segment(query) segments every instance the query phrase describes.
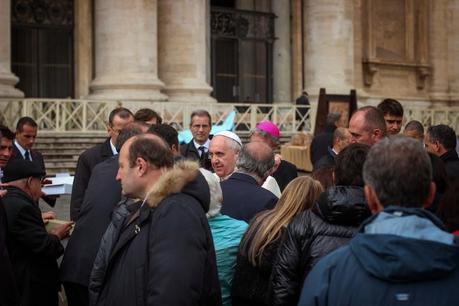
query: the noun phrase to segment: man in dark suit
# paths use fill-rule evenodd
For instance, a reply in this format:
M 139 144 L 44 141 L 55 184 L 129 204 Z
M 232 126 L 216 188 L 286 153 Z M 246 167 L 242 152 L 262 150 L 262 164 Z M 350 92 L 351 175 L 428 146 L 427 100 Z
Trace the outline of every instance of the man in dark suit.
M 84 198 L 85 193 L 91 174 L 93 168 L 99 163 L 113 156 L 118 154 L 115 145 L 119 132 L 129 123 L 133 122 L 134 118 L 132 112 L 125 108 L 120 107 L 111 111 L 109 117 L 109 121 L 107 129 L 110 137 L 103 143 L 95 146 L 83 152 L 79 157 L 73 183 L 70 207 L 70 214 L 71 220 L 76 221 Z
M 197 110 L 192 112 L 190 120 L 190 128 L 193 138 L 189 143 L 181 147 L 181 155 L 187 158 L 199 161 L 200 166 L 212 172 L 211 162 L 209 156 L 210 134 L 211 129 L 212 125 L 211 118 L 210 114 L 204 110 Z
M 60 278 L 64 285 L 69 306 L 80 306 L 89 305 L 88 289 L 90 273 L 100 244 L 101 239 L 107 228 L 111 220 L 112 212 L 116 205 L 121 199 L 121 184 L 116 179 L 118 168 L 118 156 L 113 156 L 95 166 L 88 184 L 84 199 L 76 226 L 68 242 L 61 265 Z M 116 148 L 118 153 L 126 140 L 133 136 L 138 135 L 143 133 L 142 129 L 134 123 L 132 123 L 122 130 L 117 140 Z
M 41 168 L 45 173 L 45 166 L 42 154 L 32 148 L 35 143 L 37 135 L 38 130 L 38 126 L 36 122 L 30 117 L 21 117 L 18 121 L 16 127 L 15 137 L 12 156 L 11 155 L 11 160 L 16 159 L 26 159 L 31 161 Z
M 60 240 L 67 237 L 72 226 L 71 222 L 55 226 L 49 233 L 46 231 L 37 202 L 41 195 L 41 181 L 45 173 L 36 164 L 24 159 L 17 159 L 8 163 L 4 170 L 3 182 L 8 183 L 7 192 L 3 199 L 4 208 L 6 213 L 8 224 L 7 235 L 8 239 L 7 244 L 19 294 L 21 298 L 21 305 L 26 306 L 38 305 L 57 306 L 59 286 L 57 260 L 62 254 L 64 250 Z
M 46 173 L 45 163 L 42 154 L 38 151 L 33 149 L 36 139 L 38 130 L 38 126 L 36 122 L 30 117 L 21 117 L 18 121 L 16 126 L 15 137 L 12 155 L 10 160 L 23 159 L 30 160 Z M 56 197 L 52 196 L 47 196 L 45 195 L 41 197 L 46 203 L 52 207 L 54 207 L 56 202 Z M 51 215 L 55 215 L 52 212 Z
M 9 305 L 14 306 L 19 305 L 19 298 L 17 290 L 9 254 L 7 247 L 7 220 L 3 202 L 2 202 L 1 198 L 6 195 L 7 190 L 1 190 L 0 193 L 0 289 L 0 305 Z M 13 134 L 7 127 L 0 126 L 0 157 L 11 155 Z M 9 158 L 5 162 L 5 158 L 0 158 L 0 168 L 4 169 Z M 9 134 L 9 138 L 5 137 Z
M 223 200 L 222 213 L 236 219 L 248 222 L 260 211 L 273 208 L 278 199 L 273 193 L 261 187 L 263 183 L 270 174 L 274 165 L 274 154 L 271 148 L 263 142 L 254 142 L 246 145 L 239 153 L 236 164 L 237 170 L 226 180 L 221 183 L 223 195 Z
M 333 146 L 328 148 L 328 154 L 324 156 L 313 165 L 313 172 L 314 172 L 321 168 L 326 167 L 334 167 L 335 163 L 335 159 L 338 154 L 350 143 L 351 136 L 347 128 L 339 127 L 334 131 L 333 136 Z
M 280 132 L 276 124 L 270 121 L 263 121 L 258 123 L 252 133 L 250 138 L 250 142 L 255 142 L 260 141 L 265 143 L 273 149 L 271 150 L 276 150 L 279 146 Z M 276 181 L 279 187 L 281 192 L 285 189 L 289 182 L 296 178 L 298 176 L 297 169 L 295 165 L 289 162 L 284 160 L 280 160 L 280 163 L 275 171 L 271 174 Z
M 333 145 L 333 134 L 337 127 L 338 122 L 341 117 L 341 113 L 329 113 L 327 116 L 325 130 L 314 137 L 311 143 L 310 148 L 310 154 L 311 162 L 314 166 L 322 157 L 328 155 L 328 148 Z
M 443 124 L 442 124 L 429 127 L 425 135 L 425 139 L 424 143 L 427 151 L 439 157 L 444 163 L 448 180 L 453 181 L 459 177 L 459 157 L 455 149 L 456 147 L 457 140 L 455 132 L 452 128 Z

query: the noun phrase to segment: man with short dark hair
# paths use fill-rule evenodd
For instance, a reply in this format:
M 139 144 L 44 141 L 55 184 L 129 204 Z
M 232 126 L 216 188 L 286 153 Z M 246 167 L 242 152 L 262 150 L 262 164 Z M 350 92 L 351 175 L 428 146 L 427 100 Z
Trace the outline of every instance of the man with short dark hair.
M 41 181 L 45 173 L 35 164 L 28 160 L 18 159 L 8 163 L 4 170 L 3 182 L 8 183 L 6 196 L 2 198 L 8 222 L 7 242 L 16 282 L 21 300 L 21 306 L 38 305 L 58 306 L 58 292 L 60 288 L 58 273 L 57 260 L 62 254 L 64 249 L 60 241 L 68 236 L 72 225 L 71 222 L 55 226 L 48 234 L 43 221 L 37 202 L 42 193 L 41 188 Z
M 193 138 L 188 144 L 181 146 L 181 155 L 186 158 L 199 161 L 200 166 L 210 171 L 214 171 L 212 169 L 211 161 L 209 157 L 209 149 L 211 137 L 210 134 L 212 126 L 212 122 L 210 114 L 205 110 L 196 110 L 191 113 L 190 119 L 190 128 Z
M 404 135 L 418 140 L 422 142 L 424 141 L 424 128 L 420 121 L 414 120 L 412 120 L 406 124 L 404 131 Z
M 148 132 L 157 135 L 166 141 L 166 142 L 169 146 L 174 157 L 174 160 L 177 161 L 183 158 L 180 154 L 180 148 L 178 140 L 178 132 L 171 126 L 167 124 L 158 124 L 151 126 L 148 130 Z
M 13 149 L 13 145 L 14 135 L 8 128 L 4 126 L 0 126 L 0 132 L 2 136 L 0 142 L 0 171 L 4 169 L 10 159 L 12 155 Z
M 22 117 L 17 121 L 15 136 L 12 159 L 20 158 L 29 160 L 35 163 L 44 170 L 45 168 L 44 161 L 41 153 L 35 150 L 31 150 L 36 140 L 37 135 L 38 127 L 37 123 L 30 117 Z
M 36 122 L 30 117 L 21 117 L 18 121 L 16 127 L 15 137 L 12 155 L 10 160 L 20 159 L 24 159 L 32 161 L 46 173 L 45 163 L 42 154 L 38 151 L 33 149 L 36 139 L 38 130 L 38 126 Z M 47 196 L 45 195 L 41 198 L 49 205 L 54 207 L 56 202 L 56 197 L 52 196 Z
M 386 130 L 389 135 L 395 135 L 400 133 L 402 125 L 404 111 L 402 106 L 398 100 L 392 99 L 385 99 L 376 107 L 382 111 L 386 125 Z
M 352 239 L 349 245 L 335 251 L 321 260 L 309 274 L 304 283 L 299 305 L 426 305 L 459 305 L 459 295 L 450 293 L 455 292 L 459 280 L 459 242 L 446 229 L 439 219 L 424 209 L 432 202 L 435 192 L 435 185 L 432 181 L 432 170 L 429 158 L 419 142 L 407 137 L 396 136 L 380 141 L 371 148 L 364 165 L 365 195 L 370 209 L 374 216 L 364 222 L 360 228 L 360 232 Z
M 209 209 L 210 194 L 208 185 L 201 173 L 196 162 L 186 161 L 177 164 L 173 168 L 173 157 L 170 150 L 162 139 L 155 135 L 148 134 L 133 137 L 126 141 L 120 152 L 117 178 L 121 183 L 123 196 L 135 200 L 136 209 L 129 213 L 121 216 L 118 210 L 114 212 L 112 222 L 104 235 L 93 269 L 90 282 L 90 305 L 122 306 L 127 305 L 221 305 L 221 300 L 213 242 L 205 213 Z
M 425 147 L 428 152 L 434 154 L 439 157 L 444 163 L 448 178 L 451 182 L 459 176 L 459 159 L 458 155 L 456 151 L 456 143 L 457 141 L 456 134 L 452 128 L 443 124 L 442 124 L 429 127 L 426 133 L 424 141 Z
M 142 108 L 137 111 L 134 115 L 134 120 L 143 122 L 149 125 L 163 124 L 162 123 L 162 119 L 160 115 L 155 111 L 149 108 Z
M 221 183 L 223 194 L 223 204 L 222 213 L 236 219 L 248 222 L 260 211 L 273 208 L 278 199 L 273 193 L 261 187 L 263 183 L 270 174 L 274 165 L 274 154 L 271 148 L 266 144 L 262 142 L 251 142 L 242 148 L 238 155 L 236 165 L 236 171 L 226 180 Z
M 76 221 L 82 204 L 87 186 L 94 166 L 110 157 L 118 154 L 115 146 L 118 135 L 123 128 L 128 124 L 134 121 L 133 114 L 127 108 L 119 107 L 111 111 L 107 128 L 109 136 L 104 143 L 95 146 L 83 152 L 79 157 L 75 173 L 71 197 L 70 208 L 70 214 L 71 220 Z
M 349 122 L 349 131 L 351 135 L 350 143 L 359 143 L 366 144 L 371 146 L 378 142 L 386 136 L 386 124 L 382 112 L 378 109 L 372 106 L 367 106 L 360 108 L 355 112 L 353 113 L 351 118 Z

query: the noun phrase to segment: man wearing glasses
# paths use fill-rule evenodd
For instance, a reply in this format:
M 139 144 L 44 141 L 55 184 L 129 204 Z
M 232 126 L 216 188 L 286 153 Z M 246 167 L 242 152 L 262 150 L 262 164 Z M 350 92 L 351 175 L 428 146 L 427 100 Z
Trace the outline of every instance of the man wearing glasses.
M 7 244 L 15 279 L 22 305 L 42 305 L 57 306 L 59 286 L 57 259 L 62 255 L 64 248 L 60 241 L 68 236 L 73 222 L 57 225 L 48 233 L 46 229 L 37 203 L 42 194 L 42 179 L 45 174 L 41 168 L 29 160 L 17 159 L 8 163 L 4 169 L 3 182 L 8 184 L 6 195 L 2 198 L 7 220 Z
M 193 139 L 187 144 L 181 148 L 181 154 L 186 158 L 199 161 L 200 166 L 212 172 L 212 168 L 209 156 L 210 133 L 212 124 L 211 123 L 211 116 L 207 111 L 203 110 L 197 110 L 192 112 L 191 117 L 190 129 L 193 136 Z
M 70 214 L 71 220 L 76 221 L 83 201 L 84 196 L 91 174 L 93 168 L 99 163 L 118 153 L 115 147 L 116 141 L 120 131 L 128 124 L 134 121 L 134 117 L 131 111 L 123 107 L 119 107 L 111 111 L 109 117 L 109 121 L 107 129 L 109 136 L 104 143 L 99 144 L 83 152 L 79 157 L 75 174 L 72 191 L 70 206 Z

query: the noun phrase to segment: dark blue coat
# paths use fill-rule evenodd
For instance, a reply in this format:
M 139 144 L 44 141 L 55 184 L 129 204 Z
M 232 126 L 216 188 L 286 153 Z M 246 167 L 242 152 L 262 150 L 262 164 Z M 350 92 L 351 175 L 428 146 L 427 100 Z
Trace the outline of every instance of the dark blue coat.
M 246 174 L 235 172 L 229 178 L 221 183 L 223 198 L 222 213 L 236 219 L 248 222 L 260 211 L 273 208 L 278 199 L 273 193 L 259 186 L 254 178 Z
M 13 271 L 8 252 L 7 247 L 7 220 L 2 201 L 0 200 L 0 289 L 0 306 L 10 306 L 19 305 L 19 298 L 15 282 Z
M 118 168 L 118 158 L 115 156 L 95 166 L 88 184 L 78 220 L 76 223 L 73 233 L 68 242 L 63 259 L 60 272 L 61 281 L 78 284 L 87 287 L 89 284 L 89 278 L 100 243 L 102 237 L 111 221 L 112 212 L 116 205 L 121 199 L 121 184 L 116 179 Z
M 79 156 L 75 173 L 72 190 L 70 205 L 70 216 L 72 221 L 77 221 L 81 207 L 93 168 L 101 162 L 113 156 L 113 154 L 110 143 L 110 138 L 107 138 L 104 143 L 99 144 L 85 151 Z
M 324 156 L 328 154 L 328 147 L 333 147 L 333 134 L 337 126 L 331 126 L 327 125 L 325 131 L 315 136 L 312 141 L 310 147 L 310 154 L 311 162 L 313 165 L 318 161 Z
M 436 217 L 425 210 L 392 206 L 368 220 L 363 224 L 359 234 L 348 245 L 330 254 L 318 263 L 305 280 L 299 305 L 376 305 L 437 305 L 459 305 L 459 296 L 456 291 L 459 283 L 459 241 L 445 231 L 444 227 Z M 391 216 L 393 222 L 387 223 L 380 217 Z M 448 244 L 439 240 L 449 240 Z

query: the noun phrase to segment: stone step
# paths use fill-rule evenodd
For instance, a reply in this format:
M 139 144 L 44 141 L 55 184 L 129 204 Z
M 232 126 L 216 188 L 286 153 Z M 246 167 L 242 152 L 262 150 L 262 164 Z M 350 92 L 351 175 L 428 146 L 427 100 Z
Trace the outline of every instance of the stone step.
M 41 152 L 43 156 L 72 156 L 81 154 L 84 150 L 84 148 L 63 149 L 59 149 L 57 146 L 56 148 L 50 149 L 36 149 L 40 152 Z

